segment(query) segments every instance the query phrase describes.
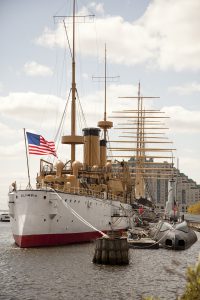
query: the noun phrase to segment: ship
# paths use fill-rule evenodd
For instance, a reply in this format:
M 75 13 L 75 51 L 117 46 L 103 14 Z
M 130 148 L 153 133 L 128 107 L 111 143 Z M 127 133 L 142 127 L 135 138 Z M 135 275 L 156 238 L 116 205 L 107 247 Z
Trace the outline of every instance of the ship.
M 71 113 L 70 117 L 71 127 L 71 134 L 62 136 L 61 143 L 71 148 L 71 159 L 65 162 L 59 160 L 55 163 L 44 159 L 40 159 L 40 169 L 36 179 L 36 188 L 31 188 L 30 181 L 25 189 L 18 189 L 18 184 L 14 182 L 9 192 L 9 211 L 11 219 L 11 224 L 14 240 L 19 247 L 30 247 L 64 245 L 91 241 L 111 231 L 121 232 L 135 226 L 142 207 L 142 216 L 151 219 L 155 217 L 154 209 L 156 200 L 152 197 L 151 189 L 155 181 L 168 181 L 173 167 L 171 159 L 173 148 L 153 146 L 157 144 L 161 145 L 170 143 L 161 131 L 166 129 L 162 121 L 169 117 L 164 116 L 162 111 L 144 107 L 144 100 L 160 97 L 142 96 L 140 82 L 137 96 L 127 96 L 118 98 L 130 98 L 137 101 L 128 108 L 121 111 L 114 111 L 111 120 L 125 118 L 126 123 L 119 123 L 117 127 L 113 127 L 113 123 L 107 115 L 107 99 L 106 88 L 107 84 L 106 59 L 106 46 L 105 50 L 105 73 L 103 77 L 105 85 L 104 102 L 104 115 L 103 120 L 98 122 L 97 127 L 82 127 L 82 135 L 77 135 L 77 103 L 79 99 L 76 85 L 75 38 L 75 22 L 80 15 L 76 16 L 76 8 L 75 1 L 73 1 L 73 15 L 70 19 L 73 27 L 72 32 L 73 41 L 71 50 L 72 64 L 72 82 L 70 91 L 71 99 Z M 108 132 L 112 129 L 123 130 L 119 140 L 109 139 Z M 76 159 L 76 145 L 83 145 L 83 163 Z M 163 158 L 167 161 L 162 168 L 158 165 Z M 65 28 L 66 34 L 65 17 L 61 16 L 61 20 Z M 67 39 L 69 44 L 69 37 L 67 33 Z M 124 147 L 125 143 L 130 146 Z
M 98 127 L 90 127 L 83 128 L 83 135 L 78 135 L 76 125 L 76 102 L 77 98 L 76 77 L 75 50 L 75 44 L 76 4 L 73 0 L 73 15 L 72 19 L 73 29 L 72 66 L 71 107 L 71 134 L 62 136 L 61 143 L 71 147 L 71 159 L 66 162 L 58 161 L 55 163 L 42 159 L 40 161 L 40 170 L 37 176 L 35 189 L 31 186 L 30 181 L 25 189 L 18 188 L 17 182 L 12 183 L 9 193 L 9 211 L 12 231 L 15 243 L 22 248 L 65 245 L 75 243 L 88 242 L 93 240 L 109 231 L 122 231 L 127 229 L 130 225 L 133 210 L 127 195 L 132 189 L 132 179 L 128 176 L 129 170 L 124 162 L 118 166 L 118 172 L 113 168 L 111 160 L 107 160 L 107 138 L 108 130 L 113 127 L 113 123 L 107 119 L 106 108 L 106 67 L 105 70 L 105 98 L 104 119 L 98 123 Z M 83 163 L 76 160 L 76 145 L 83 145 Z M 103 131 L 103 136 L 100 140 L 100 132 Z

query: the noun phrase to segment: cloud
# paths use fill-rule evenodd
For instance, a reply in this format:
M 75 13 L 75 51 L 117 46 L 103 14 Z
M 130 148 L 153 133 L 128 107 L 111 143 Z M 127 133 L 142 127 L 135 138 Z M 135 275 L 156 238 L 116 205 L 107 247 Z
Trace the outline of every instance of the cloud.
M 21 129 L 21 137 L 20 139 L 21 141 L 15 144 L 6 145 L 0 146 L 0 153 L 1 159 L 4 158 L 12 158 L 16 159 L 16 157 L 20 155 L 25 153 L 25 144 L 23 138 L 23 132 Z M 6 152 L 5 150 L 6 147 Z M 14 130 L 13 131 L 14 133 Z
M 103 14 L 104 12 L 104 4 L 102 3 L 98 3 L 92 2 L 89 4 L 89 8 L 93 9 L 94 11 L 100 14 Z
M 174 86 L 169 88 L 169 91 L 174 92 L 180 95 L 188 95 L 193 93 L 200 92 L 200 84 L 196 82 L 191 82 L 193 83 L 189 83 L 181 86 Z
M 48 76 L 52 76 L 53 74 L 52 70 L 47 66 L 39 64 L 37 62 L 31 61 L 33 62 L 27 62 L 24 66 L 24 72 L 29 76 L 40 76 L 44 77 Z
M 64 108 L 64 101 L 60 98 L 52 95 L 44 94 L 39 94 L 31 92 L 25 93 L 10 93 L 9 95 L 0 97 L 1 106 L 0 107 L 0 115 L 2 119 L 6 119 L 10 124 L 10 120 L 11 120 L 14 128 L 15 125 L 21 128 L 25 127 L 25 128 L 37 126 L 35 127 L 40 129 L 42 125 L 45 128 L 52 128 L 55 124 L 59 115 L 60 117 Z
M 96 19 L 95 24 L 87 23 L 79 25 L 80 41 L 81 47 L 77 46 L 77 51 L 81 51 L 83 54 L 92 56 L 96 54 L 96 40 L 97 34 L 102 46 L 106 41 L 110 41 L 108 46 L 109 52 L 108 60 L 113 63 L 131 65 L 146 63 L 146 67 L 159 68 L 163 70 L 172 69 L 177 71 L 188 70 L 200 70 L 200 42 L 199 38 L 200 18 L 199 19 L 200 4 L 200 0 L 152 0 L 142 17 L 132 22 L 125 21 L 121 16 L 110 16 L 108 15 L 103 18 L 100 17 Z M 66 39 L 62 24 L 58 24 L 58 27 L 54 30 L 46 28 L 41 36 L 37 38 L 36 43 L 44 46 L 51 47 L 59 46 L 62 47 L 66 46 Z M 72 32 L 70 25 L 68 29 L 70 40 Z M 83 11 L 89 11 L 85 6 Z
M 111 84 L 107 86 L 107 115 L 108 119 L 111 119 L 111 116 L 114 116 L 113 111 L 126 109 L 126 107 L 130 107 L 132 100 L 128 99 L 119 99 L 119 97 L 129 96 L 133 96 L 137 95 L 137 86 L 130 85 L 126 84 Z M 96 126 L 97 122 L 103 119 L 104 113 L 104 90 L 102 87 L 102 89 L 87 95 L 84 98 L 83 96 L 81 101 L 83 108 L 87 107 L 86 115 L 87 125 L 90 126 Z M 114 122 L 115 124 L 116 122 L 116 118 Z M 134 106 L 134 103 L 131 105 Z M 90 105 L 87 104 L 89 103 Z
M 77 44 L 77 51 L 82 51 L 82 54 L 88 55 L 92 55 L 92 56 L 96 54 L 96 32 L 94 26 L 97 28 L 98 38 L 104 46 L 105 41 L 109 41 L 108 50 L 109 51 L 108 60 L 111 62 L 121 64 L 128 64 L 126 65 L 135 64 L 153 58 L 153 43 L 149 39 L 148 34 L 142 30 L 139 26 L 134 26 L 130 23 L 124 21 L 122 17 L 117 16 L 115 17 L 107 17 L 104 19 L 98 18 L 95 25 L 88 23 L 82 24 L 82 27 L 79 27 L 80 37 L 80 42 L 81 46 L 79 49 L 79 44 Z M 40 37 L 36 39 L 36 43 L 40 45 L 45 46 L 52 48 L 57 46 L 62 47 L 66 47 L 66 38 L 64 34 L 63 24 L 58 24 L 56 31 L 46 28 L 43 33 Z M 146 40 L 149 40 L 149 48 L 145 47 Z M 70 41 L 72 33 L 69 26 L 69 33 Z M 139 44 L 132 41 L 140 40 Z M 102 57 L 104 52 L 102 48 Z M 121 41 L 116 37 L 120 36 L 120 40 Z
M 175 132 L 184 133 L 195 133 L 200 132 L 200 111 L 196 111 L 188 110 L 180 106 L 173 106 L 169 107 L 163 107 L 162 110 L 166 112 L 166 115 L 170 116 L 170 119 L 165 123 L 168 123 L 170 130 Z
M 13 142 L 21 136 L 19 135 L 23 135 L 23 133 L 20 127 L 20 129 L 15 129 L 13 125 L 13 127 L 11 127 L 3 123 L 0 123 L 1 140 L 1 145 L 3 145 L 7 143 L 9 141 L 13 141 Z M 2 150 L 3 148 L 5 153 L 5 148 L 6 147 L 2 146 Z M 6 151 L 7 153 L 7 148 Z

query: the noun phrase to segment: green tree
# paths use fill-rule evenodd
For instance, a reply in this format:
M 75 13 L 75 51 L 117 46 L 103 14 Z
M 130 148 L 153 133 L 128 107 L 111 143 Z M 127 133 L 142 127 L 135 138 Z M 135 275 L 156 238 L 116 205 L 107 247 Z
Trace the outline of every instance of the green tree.
M 187 275 L 187 282 L 184 293 L 180 298 L 180 300 L 200 300 L 200 259 L 199 262 L 193 267 L 189 267 L 187 270 L 186 277 Z

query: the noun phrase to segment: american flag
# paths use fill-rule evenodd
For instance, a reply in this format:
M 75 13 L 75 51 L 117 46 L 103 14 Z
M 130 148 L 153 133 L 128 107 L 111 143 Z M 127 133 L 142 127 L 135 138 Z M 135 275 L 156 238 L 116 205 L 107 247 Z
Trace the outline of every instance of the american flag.
M 28 132 L 26 132 L 27 136 L 28 144 L 29 154 L 42 155 L 46 155 L 51 154 L 57 157 L 55 146 L 55 143 L 52 141 L 46 141 L 41 135 L 35 134 Z

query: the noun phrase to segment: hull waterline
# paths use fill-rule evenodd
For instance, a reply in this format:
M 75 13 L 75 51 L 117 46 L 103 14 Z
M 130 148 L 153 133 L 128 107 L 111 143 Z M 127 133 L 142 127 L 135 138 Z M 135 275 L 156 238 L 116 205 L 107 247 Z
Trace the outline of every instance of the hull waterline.
M 47 246 L 53 246 L 73 244 L 78 243 L 89 242 L 94 240 L 102 235 L 100 231 L 106 232 L 112 230 L 122 231 L 128 228 L 129 224 L 128 216 L 124 213 L 124 209 L 131 208 L 125 203 L 122 210 L 120 202 L 94 198 L 80 195 L 75 195 L 64 193 L 57 194 L 50 191 L 38 190 L 23 190 L 9 194 L 9 207 L 11 219 L 11 224 L 13 235 L 15 242 L 18 246 L 23 248 Z

